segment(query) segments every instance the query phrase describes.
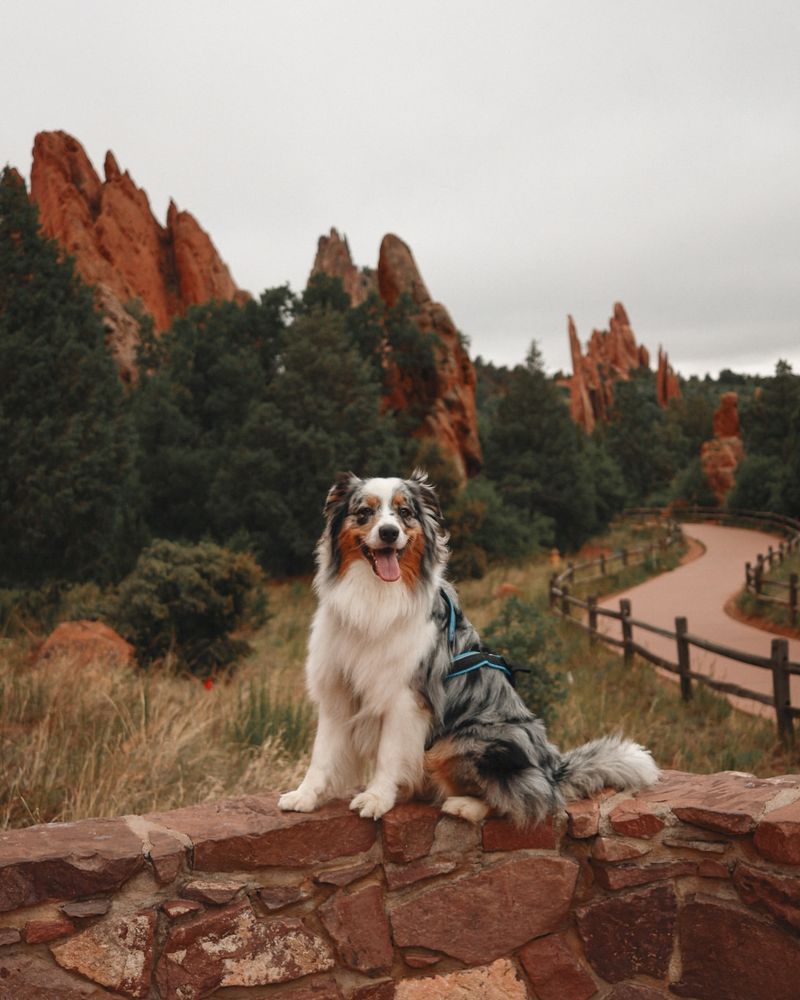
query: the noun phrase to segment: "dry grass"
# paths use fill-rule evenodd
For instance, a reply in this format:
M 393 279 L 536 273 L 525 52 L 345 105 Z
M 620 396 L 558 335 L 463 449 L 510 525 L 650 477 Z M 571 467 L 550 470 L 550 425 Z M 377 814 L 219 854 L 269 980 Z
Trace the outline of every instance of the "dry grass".
M 291 787 L 304 770 L 314 718 L 303 698 L 303 658 L 313 603 L 309 580 L 296 580 L 269 586 L 270 621 L 250 639 L 254 651 L 228 679 L 219 680 L 208 691 L 199 680 L 153 669 L 148 672 L 92 664 L 84 667 L 66 658 L 32 666 L 29 644 L 0 639 L 0 827 L 165 809 L 224 796 Z M 566 700 L 559 705 L 550 736 L 560 745 L 569 746 L 617 729 L 651 747 L 661 766 L 703 771 L 726 769 L 751 770 L 762 775 L 791 771 L 798 763 L 777 747 L 771 722 L 734 711 L 727 702 L 700 689 L 691 705 L 681 703 L 676 685 L 657 676 L 649 665 L 639 664 L 626 671 L 619 657 L 600 648 L 591 649 L 582 636 L 562 625 L 555 657 L 568 679 Z M 510 584 L 522 599 L 543 604 L 551 565 L 545 557 L 520 565 L 493 568 L 483 580 L 464 582 L 459 588 L 464 607 L 480 629 L 498 614 Z M 623 542 L 618 537 L 596 543 L 612 548 L 633 543 L 629 534 Z M 608 577 L 608 590 L 618 589 L 618 580 Z

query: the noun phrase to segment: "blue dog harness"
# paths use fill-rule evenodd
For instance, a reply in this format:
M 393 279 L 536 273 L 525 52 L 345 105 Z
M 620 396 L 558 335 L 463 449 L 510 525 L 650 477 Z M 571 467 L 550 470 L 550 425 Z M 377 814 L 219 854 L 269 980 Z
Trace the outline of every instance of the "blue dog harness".
M 481 650 L 468 650 L 459 654 L 453 655 L 457 618 L 455 605 L 446 591 L 441 588 L 440 593 L 445 603 L 448 612 L 446 617 L 448 641 L 451 658 L 451 669 L 444 678 L 445 683 L 455 677 L 464 675 L 483 668 L 488 668 L 500 671 L 506 676 L 513 685 L 514 681 L 513 673 L 502 656 Z

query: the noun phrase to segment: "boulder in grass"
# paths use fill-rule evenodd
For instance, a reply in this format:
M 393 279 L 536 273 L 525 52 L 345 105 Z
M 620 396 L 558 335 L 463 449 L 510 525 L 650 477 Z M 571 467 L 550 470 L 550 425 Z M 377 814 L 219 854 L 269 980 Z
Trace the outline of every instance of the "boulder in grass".
M 68 656 L 82 666 L 99 662 L 110 665 L 131 666 L 135 664 L 135 648 L 109 626 L 97 621 L 80 620 L 60 623 L 40 647 L 36 656 L 36 663 L 42 663 L 56 656 Z

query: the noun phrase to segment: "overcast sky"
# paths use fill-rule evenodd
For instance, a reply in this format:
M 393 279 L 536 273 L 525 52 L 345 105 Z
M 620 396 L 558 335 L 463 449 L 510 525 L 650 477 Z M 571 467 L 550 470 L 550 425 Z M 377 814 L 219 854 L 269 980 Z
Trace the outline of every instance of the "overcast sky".
M 2 14 L 0 157 L 29 177 L 32 140 L 36 131 L 64 129 L 81 141 L 99 172 L 108 147 L 147 194 L 162 223 L 170 196 L 194 214 L 213 239 L 239 285 L 253 292 L 288 281 L 296 291 L 305 286 L 319 235 L 334 226 L 347 235 L 356 264 L 375 266 L 382 234 L 393 231 L 410 244 L 428 287 L 472 341 L 473 353 L 506 365 L 522 361 L 532 338 L 538 340 L 548 369 L 569 368 L 565 314 L 573 313 L 582 339 L 606 323 L 616 298 L 625 303 L 638 339 L 654 352 L 661 342 L 682 374 L 734 369 L 770 373 L 781 356 L 800 370 L 800 5 L 794 0 L 618 0 L 579 2 L 436 0 L 323 0 L 139 1 L 134 4 L 8 0 Z

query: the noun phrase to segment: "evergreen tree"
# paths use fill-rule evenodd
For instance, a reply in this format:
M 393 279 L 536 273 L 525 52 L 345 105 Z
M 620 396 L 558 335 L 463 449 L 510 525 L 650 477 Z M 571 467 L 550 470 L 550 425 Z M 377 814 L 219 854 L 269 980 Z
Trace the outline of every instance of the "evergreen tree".
M 335 471 L 351 469 L 362 475 L 394 475 L 400 463 L 399 442 L 391 419 L 381 415 L 381 391 L 370 365 L 360 357 L 348 335 L 343 314 L 318 308 L 300 316 L 285 332 L 280 375 L 274 380 L 268 400 L 251 409 L 241 433 L 232 437 L 213 484 L 208 512 L 218 538 L 251 547 L 266 568 L 279 573 L 303 572 L 311 567 L 314 544 L 322 528 L 321 505 Z
M 521 529 L 519 544 L 521 554 L 537 541 L 569 549 L 579 545 L 597 525 L 596 495 L 592 481 L 592 471 L 582 433 L 572 422 L 561 391 L 545 374 L 538 349 L 533 344 L 525 366 L 516 366 L 509 379 L 508 392 L 498 405 L 496 418 L 491 427 L 485 449 L 486 459 L 485 475 L 494 483 L 504 505 L 516 511 Z
M 7 167 L 0 178 L 0 455 L 0 578 L 4 584 L 36 584 L 55 579 L 110 578 L 125 567 L 136 541 L 136 492 L 132 457 L 133 439 L 122 390 L 106 345 L 101 322 L 93 310 L 91 291 L 77 278 L 71 258 L 61 259 L 57 244 L 39 233 L 37 214 L 18 175 Z
M 192 308 L 163 335 L 144 338 L 139 360 L 141 375 L 134 397 L 140 445 L 140 472 L 146 496 L 146 521 L 157 536 L 198 540 L 209 531 L 209 490 L 231 444 L 245 424 L 252 409 L 266 400 L 278 367 L 281 336 L 291 308 L 291 296 L 287 287 L 279 287 L 242 306 L 231 302 L 215 302 Z

